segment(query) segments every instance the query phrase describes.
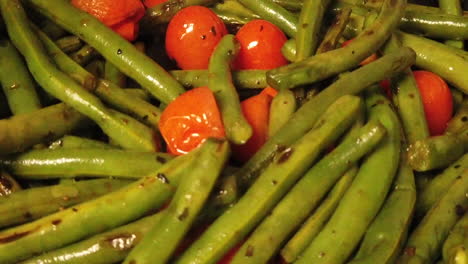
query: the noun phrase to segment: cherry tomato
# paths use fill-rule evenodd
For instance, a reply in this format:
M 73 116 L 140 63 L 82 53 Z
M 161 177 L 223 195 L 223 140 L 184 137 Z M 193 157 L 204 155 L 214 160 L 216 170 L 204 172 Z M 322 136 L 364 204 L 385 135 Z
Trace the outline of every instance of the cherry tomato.
M 188 91 L 178 97 L 166 107 L 161 116 L 159 123 L 159 128 L 161 133 L 167 144 L 169 152 L 176 155 L 185 154 L 197 147 L 210 137 L 221 138 L 225 138 L 225 133 L 219 109 L 216 103 L 215 98 L 211 90 L 206 87 L 200 87 Z
M 414 71 L 413 73 L 420 92 L 424 108 L 426 118 L 431 136 L 439 135 L 443 134 L 447 126 L 448 121 L 451 119 L 453 112 L 453 101 L 451 93 L 445 81 L 437 75 L 431 72 L 425 71 Z
M 227 34 L 227 30 L 224 24 L 212 10 L 202 6 L 190 6 L 181 10 L 173 17 L 168 26 L 166 36 L 166 51 L 170 58 L 174 59 L 179 67 L 184 70 L 195 69 L 208 69 L 209 59 L 214 49 L 222 37 Z
M 240 70 L 243 69 L 271 69 L 288 64 L 286 59 L 281 52 L 281 48 L 287 40 L 285 35 L 277 26 L 265 20 L 254 20 L 244 25 L 237 33 L 236 37 L 240 44 L 241 48 L 233 64 L 234 69 Z
M 147 8 L 151 8 L 159 4 L 161 4 L 168 1 L 169 0 L 145 0 L 144 3 L 144 4 Z
M 371 55 L 360 63 L 359 65 L 363 66 L 364 65 L 368 64 L 378 59 L 378 55 L 375 53 Z M 343 42 L 341 46 L 344 47 L 350 44 L 354 39 L 349 39 L 351 40 L 348 40 L 344 42 Z

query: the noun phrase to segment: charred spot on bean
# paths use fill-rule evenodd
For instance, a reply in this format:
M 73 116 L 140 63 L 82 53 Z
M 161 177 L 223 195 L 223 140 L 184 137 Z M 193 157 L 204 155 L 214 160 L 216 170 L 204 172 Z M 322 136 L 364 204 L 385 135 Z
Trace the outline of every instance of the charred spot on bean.
M 201 38 L 203 40 L 207 39 L 206 38 L 206 35 L 202 35 Z
M 414 247 L 409 247 L 405 249 L 405 254 L 409 256 L 415 256 L 416 252 L 416 248 Z
M 252 245 L 248 245 L 247 249 L 246 250 L 245 256 L 248 257 L 252 257 L 254 253 L 254 247 Z
M 215 37 L 217 34 L 216 30 L 214 26 L 213 25 L 210 29 L 210 31 Z
M 277 163 L 280 164 L 285 162 L 290 158 L 294 151 L 292 148 L 288 148 L 288 149 L 284 151 L 278 160 Z
M 135 260 L 132 260 L 128 263 L 131 264 L 137 264 Z
M 355 51 L 353 49 L 351 53 L 354 55 L 355 53 Z
M 306 28 L 310 25 L 307 23 L 305 23 L 301 25 L 303 29 L 304 28 Z
M 460 205 L 456 205 L 455 208 L 455 212 L 459 217 L 460 215 L 460 217 L 464 215 L 465 211 L 466 211 L 464 207 Z
M 62 221 L 61 219 L 55 219 L 57 220 L 53 220 L 52 223 L 51 221 L 52 225 L 56 226 L 60 224 Z
M 179 221 L 184 221 L 189 215 L 189 210 L 188 208 L 184 208 L 184 209 L 180 215 L 177 216 L 179 217 L 177 217 Z
M 164 157 L 158 156 L 157 155 L 156 159 L 159 163 L 163 164 L 167 162 L 167 161 Z
M 78 209 L 73 207 L 72 210 L 74 212 L 78 212 Z
M 408 96 L 412 99 L 415 97 L 413 93 L 410 93 Z
M 278 182 L 276 180 L 272 180 L 272 183 L 273 185 L 277 185 Z
M 33 217 L 31 213 L 29 212 L 25 212 L 23 215 L 23 217 L 27 219 L 31 219 Z
M 148 115 L 145 115 L 142 117 L 143 121 L 147 121 L 148 119 Z
M 455 167 L 453 168 L 457 169 L 461 167 L 461 165 L 459 164 L 457 164 L 453 166 Z
M 229 49 L 227 52 L 228 55 L 231 56 L 232 56 L 234 52 L 232 51 L 234 50 Z
M 117 55 L 121 55 L 123 52 L 120 48 L 117 50 Z
M 166 175 L 162 173 L 158 173 L 156 176 L 159 180 L 165 184 L 169 184 L 169 180 L 166 176 Z
M 27 231 L 16 233 L 14 233 L 10 235 L 4 237 L 0 237 L 0 244 L 4 244 L 13 242 L 26 236 L 32 233 L 38 229 L 39 227 L 38 225 L 35 229 Z
M 461 119 L 462 122 L 467 122 L 468 120 L 468 116 L 463 116 Z

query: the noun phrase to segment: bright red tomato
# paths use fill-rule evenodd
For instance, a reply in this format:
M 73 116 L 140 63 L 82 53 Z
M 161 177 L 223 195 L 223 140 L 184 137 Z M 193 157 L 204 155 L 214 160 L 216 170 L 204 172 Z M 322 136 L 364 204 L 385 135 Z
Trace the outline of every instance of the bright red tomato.
M 159 123 L 159 128 L 161 133 L 167 144 L 169 152 L 176 155 L 185 154 L 197 147 L 210 137 L 221 138 L 225 138 L 225 132 L 220 113 L 213 94 L 209 88 L 205 87 L 200 87 L 188 91 L 178 97 L 166 107 L 161 116 Z
M 173 17 L 168 26 L 166 36 L 166 51 L 170 58 L 174 59 L 179 67 L 184 70 L 195 69 L 208 69 L 209 59 L 214 49 L 222 37 L 227 34 L 227 30 L 224 24 L 218 16 L 208 8 L 201 6 L 190 6 L 181 10 Z
M 287 39 L 284 33 L 275 25 L 265 20 L 254 20 L 244 25 L 237 33 L 236 37 L 240 44 L 241 48 L 234 62 L 233 67 L 238 70 L 245 69 L 271 69 L 288 64 L 286 59 L 281 52 L 281 48 Z
M 448 121 L 451 119 L 453 112 L 453 99 L 449 88 L 445 81 L 437 75 L 431 72 L 425 71 L 414 71 L 413 73 L 420 92 L 424 108 L 426 118 L 431 136 L 439 135 L 443 134 L 447 126 Z
M 159 4 L 161 4 L 168 1 L 169 0 L 146 0 L 143 2 L 146 7 L 149 8 L 150 8 Z

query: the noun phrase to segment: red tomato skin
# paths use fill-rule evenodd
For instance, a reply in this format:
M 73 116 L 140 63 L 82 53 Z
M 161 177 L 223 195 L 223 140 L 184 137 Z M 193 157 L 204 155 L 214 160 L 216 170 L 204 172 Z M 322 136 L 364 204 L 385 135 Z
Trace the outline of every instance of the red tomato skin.
M 275 25 L 265 20 L 253 20 L 244 25 L 238 32 L 236 36 L 241 48 L 236 58 L 233 63 L 233 68 L 237 70 L 250 69 L 273 69 L 287 64 L 288 62 L 281 52 L 281 48 L 287 40 L 285 34 Z
M 207 8 L 202 6 L 190 6 L 181 10 L 173 17 L 168 26 L 166 34 L 166 41 L 165 45 L 168 56 L 176 61 L 177 65 L 182 69 L 186 70 L 197 69 L 208 69 L 209 59 L 214 49 L 222 37 L 227 34 L 226 26 L 214 12 Z
M 440 135 L 444 133 L 448 122 L 451 118 L 453 113 L 453 99 L 449 87 L 443 79 L 434 73 L 426 71 L 414 71 L 413 73 L 420 92 L 424 108 L 426 118 L 431 137 L 432 136 Z
M 220 138 L 225 138 L 225 132 L 220 113 L 216 103 L 215 98 L 211 90 L 206 87 L 199 87 L 188 91 L 181 95 L 168 105 L 163 112 L 160 119 L 159 124 L 160 131 L 167 145 L 168 151 L 175 155 L 181 155 L 187 153 L 201 144 L 209 137 Z

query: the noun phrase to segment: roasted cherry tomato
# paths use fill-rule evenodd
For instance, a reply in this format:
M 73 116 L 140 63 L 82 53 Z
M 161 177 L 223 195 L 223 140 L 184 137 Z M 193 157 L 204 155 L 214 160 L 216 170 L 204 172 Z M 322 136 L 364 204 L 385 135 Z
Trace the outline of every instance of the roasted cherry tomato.
M 414 71 L 413 73 L 420 92 L 423 105 L 428 126 L 431 136 L 439 135 L 443 134 L 447 126 L 448 121 L 452 118 L 453 110 L 453 104 L 451 92 L 446 83 L 442 78 L 432 72 L 424 71 Z
M 215 98 L 211 90 L 206 87 L 200 87 L 188 91 L 178 97 L 166 107 L 161 116 L 159 123 L 159 128 L 161 133 L 167 144 L 168 151 L 173 154 L 178 155 L 187 153 L 201 144 L 209 137 L 222 138 L 226 136 L 219 109 L 216 103 Z
M 138 21 L 144 16 L 145 10 L 144 6 L 140 0 L 72 0 L 71 3 L 76 7 L 94 16 L 104 24 L 110 27 L 123 37 L 130 41 L 135 40 L 138 34 Z
M 174 59 L 179 67 L 184 70 L 195 69 L 208 69 L 209 59 L 214 49 L 222 37 L 227 34 L 227 30 L 224 24 L 212 10 L 202 6 L 190 6 L 181 10 L 173 17 L 168 26 L 166 36 L 166 51 L 170 58 Z
M 281 52 L 281 48 L 287 40 L 285 34 L 275 25 L 265 20 L 254 20 L 244 25 L 237 33 L 236 37 L 240 44 L 241 48 L 233 64 L 234 69 L 240 70 L 243 69 L 272 69 L 281 66 L 286 65 L 287 61 Z
M 251 138 L 243 145 L 237 145 L 233 146 L 233 154 L 236 159 L 242 162 L 245 162 L 251 158 L 263 145 L 266 141 L 268 136 L 269 114 L 271 102 L 273 98 L 278 92 L 271 87 L 267 87 L 259 94 L 251 97 L 241 102 L 242 113 L 251 126 L 253 131 Z
M 144 5 L 148 8 L 150 8 L 159 4 L 161 4 L 168 1 L 169 0 L 145 0 L 144 3 Z

